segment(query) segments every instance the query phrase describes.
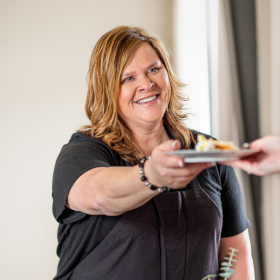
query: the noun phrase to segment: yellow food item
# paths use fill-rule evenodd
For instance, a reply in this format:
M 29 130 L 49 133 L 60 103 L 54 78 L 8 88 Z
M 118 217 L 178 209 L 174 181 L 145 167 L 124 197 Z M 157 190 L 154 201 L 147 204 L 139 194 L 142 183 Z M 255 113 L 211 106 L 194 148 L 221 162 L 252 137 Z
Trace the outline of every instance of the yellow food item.
M 221 150 L 238 150 L 238 148 L 233 142 L 229 141 L 223 141 L 215 140 L 211 138 L 207 139 L 204 135 L 200 134 L 197 136 L 197 140 L 198 140 L 196 145 L 195 148 L 198 151 L 202 151 Z

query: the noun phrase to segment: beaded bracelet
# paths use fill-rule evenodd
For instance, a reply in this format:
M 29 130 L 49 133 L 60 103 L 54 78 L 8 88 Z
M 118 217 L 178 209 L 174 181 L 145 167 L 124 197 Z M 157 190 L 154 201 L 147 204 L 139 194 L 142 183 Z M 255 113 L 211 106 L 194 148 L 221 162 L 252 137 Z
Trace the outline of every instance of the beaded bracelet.
M 168 187 L 157 187 L 148 182 L 148 180 L 145 176 L 144 171 L 144 164 L 147 159 L 150 159 L 150 157 L 144 157 L 140 160 L 139 165 L 139 173 L 141 177 L 141 181 L 143 181 L 144 182 L 146 186 L 148 186 L 151 190 L 161 192 L 169 191 L 171 189 Z

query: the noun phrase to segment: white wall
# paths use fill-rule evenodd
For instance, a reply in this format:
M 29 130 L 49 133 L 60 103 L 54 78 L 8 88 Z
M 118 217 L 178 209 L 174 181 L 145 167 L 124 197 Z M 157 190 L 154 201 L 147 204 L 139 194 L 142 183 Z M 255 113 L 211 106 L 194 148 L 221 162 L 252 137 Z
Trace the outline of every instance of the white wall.
M 51 0 L 47 1 L 29 0 L 0 0 L 0 124 L 1 134 L 0 157 L 1 186 L 0 201 L 1 222 L 0 239 L 0 279 L 42 280 L 51 279 L 55 274 L 58 259 L 55 252 L 57 243 L 56 237 L 57 225 L 52 215 L 52 205 L 51 188 L 54 163 L 62 145 L 68 141 L 71 134 L 80 126 L 87 123 L 84 108 L 86 93 L 86 76 L 90 55 L 94 45 L 101 35 L 115 26 L 127 24 L 145 27 L 157 33 L 170 49 L 172 36 L 172 0 L 143 0 L 139 1 L 123 0 L 85 0 L 81 1 L 67 0 Z

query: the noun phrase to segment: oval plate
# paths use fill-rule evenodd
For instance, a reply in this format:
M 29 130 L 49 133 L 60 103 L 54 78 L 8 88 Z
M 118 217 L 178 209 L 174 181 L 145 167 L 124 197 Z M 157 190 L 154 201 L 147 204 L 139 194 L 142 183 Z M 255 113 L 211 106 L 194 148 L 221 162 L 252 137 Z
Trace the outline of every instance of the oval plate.
M 218 162 L 229 161 L 238 159 L 253 155 L 259 152 L 258 150 L 247 149 L 235 150 L 234 151 L 230 150 L 225 150 L 203 151 L 197 151 L 193 149 L 189 149 L 189 150 L 166 151 L 165 154 L 178 156 L 183 157 L 185 162 L 188 163 L 210 162 Z

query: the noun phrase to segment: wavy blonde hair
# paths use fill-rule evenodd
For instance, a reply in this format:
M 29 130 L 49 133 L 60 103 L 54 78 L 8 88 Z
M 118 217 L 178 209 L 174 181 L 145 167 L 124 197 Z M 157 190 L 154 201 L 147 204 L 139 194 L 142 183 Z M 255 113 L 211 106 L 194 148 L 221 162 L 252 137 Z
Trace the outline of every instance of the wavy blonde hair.
M 166 49 L 160 39 L 141 28 L 126 26 L 119 26 L 104 34 L 97 42 L 93 50 L 90 61 L 88 75 L 88 89 L 85 107 L 86 113 L 92 124 L 84 126 L 79 130 L 85 134 L 102 141 L 119 154 L 124 161 L 137 162 L 141 159 L 141 152 L 131 141 L 131 132 L 121 119 L 118 113 L 117 100 L 120 88 L 121 76 L 134 51 L 141 43 L 146 42 L 150 44 L 156 52 L 167 71 L 169 77 L 171 88 L 171 95 L 167 110 L 164 115 L 163 119 L 163 123 L 167 131 L 171 134 L 173 138 L 180 141 L 183 148 L 188 148 L 193 141 L 193 136 L 190 130 L 185 126 L 184 121 L 188 116 L 185 112 L 184 103 L 187 100 L 180 91 L 184 85 L 175 75 L 171 67 Z

